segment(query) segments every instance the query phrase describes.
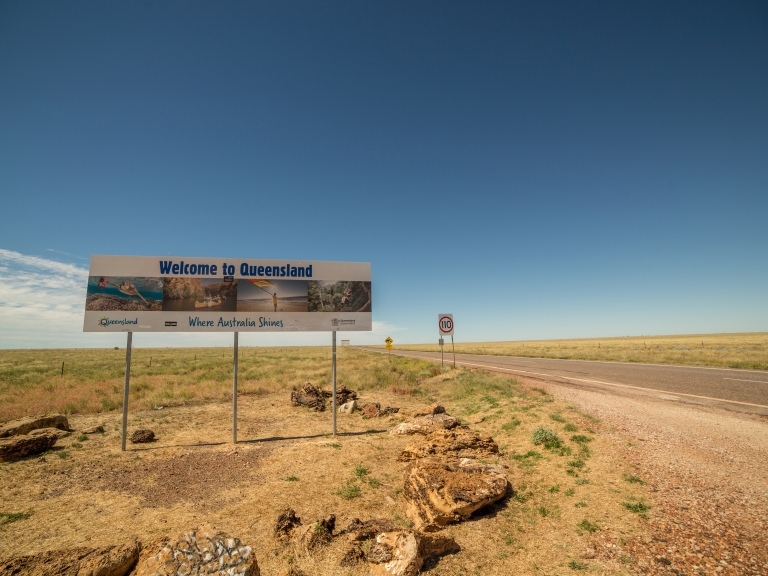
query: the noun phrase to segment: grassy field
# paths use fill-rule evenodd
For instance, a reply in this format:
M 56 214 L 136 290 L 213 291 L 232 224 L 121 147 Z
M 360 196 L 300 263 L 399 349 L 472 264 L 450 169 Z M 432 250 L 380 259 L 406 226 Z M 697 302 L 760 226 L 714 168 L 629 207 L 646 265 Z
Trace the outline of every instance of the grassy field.
M 557 340 L 461 343 L 455 343 L 457 353 L 543 358 L 572 359 L 665 364 L 674 364 L 768 370 L 768 333 L 738 333 L 734 334 L 718 334 L 606 338 Z M 439 344 L 394 345 L 394 349 L 419 351 L 440 352 Z M 449 339 L 445 351 L 451 351 Z
M 122 408 L 125 361 L 125 349 L 0 350 L 0 422 L 30 414 L 57 412 L 69 414 L 106 412 Z M 175 406 L 231 400 L 233 350 L 223 348 L 163 349 L 133 349 L 132 353 L 132 363 L 129 405 L 131 410 L 144 410 L 159 406 Z M 324 387 L 329 385 L 331 366 L 330 349 L 326 347 L 287 347 L 283 348 L 240 348 L 238 385 L 239 395 L 260 395 L 309 381 Z M 338 362 L 345 367 L 339 374 L 338 383 L 361 391 L 376 386 L 397 384 L 406 387 L 413 385 L 415 378 L 410 372 L 392 373 L 347 349 L 338 349 Z M 60 374 L 64 362 L 64 376 Z
M 508 497 L 470 520 L 447 528 L 462 548 L 460 552 L 443 558 L 428 572 L 448 576 L 479 574 L 560 574 L 572 572 L 626 574 L 633 562 L 630 545 L 647 537 L 643 517 L 656 514 L 652 493 L 613 448 L 613 441 L 600 421 L 572 405 L 508 376 L 462 369 L 443 372 L 433 363 L 348 349 L 339 351 L 339 382 L 359 391 L 362 401 L 400 407 L 400 414 L 365 421 L 359 414 L 339 415 L 339 436 L 329 436 L 331 414 L 289 406 L 290 390 L 308 380 L 326 386 L 330 375 L 329 348 L 243 349 L 241 359 L 243 397 L 239 401 L 239 446 L 230 445 L 230 350 L 137 350 L 128 429 L 152 428 L 160 440 L 120 452 L 120 396 L 124 350 L 3 352 L 0 401 L 5 417 L 40 412 L 43 407 L 70 406 L 70 426 L 77 430 L 100 423 L 106 433 L 87 436 L 77 432 L 61 440 L 51 453 L 0 466 L 0 483 L 4 488 L 0 527 L 0 557 L 80 545 L 109 545 L 136 538 L 146 543 L 156 537 L 172 535 L 206 520 L 254 547 L 263 574 L 277 574 L 293 565 L 307 575 L 370 574 L 366 565 L 341 570 L 338 563 L 349 545 L 345 537 L 336 538 L 328 546 L 309 552 L 276 542 L 273 536 L 275 518 L 289 506 L 307 523 L 336 513 L 339 528 L 354 518 L 387 517 L 402 526 L 409 526 L 402 489 L 403 463 L 396 461 L 401 448 L 423 438 L 392 436 L 387 431 L 426 403 L 439 402 L 471 430 L 493 436 L 502 451 L 493 461 L 506 467 L 513 488 Z M 597 541 L 615 546 L 612 556 L 584 554 Z M 542 426 L 558 437 L 537 444 Z M 65 377 L 60 376 L 61 360 L 65 361 Z

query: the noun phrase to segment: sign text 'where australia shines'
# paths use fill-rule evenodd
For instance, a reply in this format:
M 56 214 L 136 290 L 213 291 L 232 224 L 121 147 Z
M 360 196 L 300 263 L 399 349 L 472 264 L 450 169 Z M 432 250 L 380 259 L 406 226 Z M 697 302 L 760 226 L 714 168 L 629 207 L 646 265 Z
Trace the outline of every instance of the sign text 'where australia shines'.
M 174 257 L 111 256 L 95 255 L 91 257 L 84 318 L 84 331 L 189 332 L 358 331 L 370 331 L 372 324 L 371 263 Z

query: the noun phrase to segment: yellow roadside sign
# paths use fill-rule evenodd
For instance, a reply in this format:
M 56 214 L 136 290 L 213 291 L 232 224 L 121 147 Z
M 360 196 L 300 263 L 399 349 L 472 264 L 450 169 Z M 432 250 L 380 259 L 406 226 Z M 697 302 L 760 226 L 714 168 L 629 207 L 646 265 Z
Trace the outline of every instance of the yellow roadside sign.
M 391 350 L 392 349 L 392 345 L 391 344 L 387 344 L 386 347 L 387 350 Z
M 391 337 L 387 337 L 385 341 L 385 342 L 387 345 L 391 345 L 393 343 L 393 339 L 392 341 Z

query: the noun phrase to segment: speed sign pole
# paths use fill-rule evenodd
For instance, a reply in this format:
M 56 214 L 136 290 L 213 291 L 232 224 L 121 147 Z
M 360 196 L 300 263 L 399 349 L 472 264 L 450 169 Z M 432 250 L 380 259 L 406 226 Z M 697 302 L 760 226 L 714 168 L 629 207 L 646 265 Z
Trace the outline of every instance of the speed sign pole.
M 454 329 L 454 324 L 452 314 L 438 314 L 438 325 L 440 337 L 441 353 L 441 368 L 443 365 L 443 336 L 451 335 L 454 362 L 454 370 L 456 367 L 455 348 L 453 339 Z

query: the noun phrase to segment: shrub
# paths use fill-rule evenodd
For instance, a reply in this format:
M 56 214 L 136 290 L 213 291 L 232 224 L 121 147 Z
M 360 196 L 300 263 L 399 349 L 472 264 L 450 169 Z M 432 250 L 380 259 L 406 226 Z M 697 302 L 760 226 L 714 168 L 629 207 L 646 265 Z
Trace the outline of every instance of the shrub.
M 555 432 L 542 426 L 538 426 L 532 433 L 532 441 L 535 445 L 539 445 L 543 444 L 548 445 L 553 445 L 550 447 L 560 447 L 554 444 L 561 444 L 561 440 Z

